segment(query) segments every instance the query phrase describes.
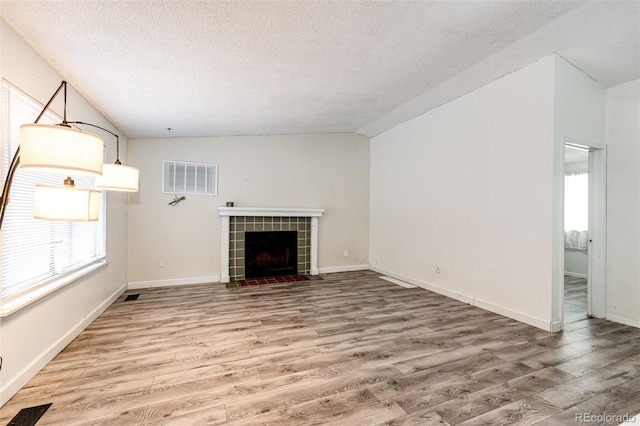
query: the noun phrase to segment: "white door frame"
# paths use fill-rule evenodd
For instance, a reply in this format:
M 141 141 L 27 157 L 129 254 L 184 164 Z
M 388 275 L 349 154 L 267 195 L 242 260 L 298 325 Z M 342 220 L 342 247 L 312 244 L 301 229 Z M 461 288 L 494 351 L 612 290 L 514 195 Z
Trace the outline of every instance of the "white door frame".
M 564 146 L 570 146 L 589 149 L 589 226 L 587 300 L 587 315 L 599 318 L 605 318 L 606 314 L 606 145 L 594 142 L 578 140 L 574 138 L 564 137 Z M 562 270 L 564 270 L 564 251 L 562 251 Z M 564 304 L 564 290 L 562 296 Z
M 606 318 L 606 195 L 606 147 L 590 150 L 589 167 L 589 217 L 588 286 L 588 315 L 598 318 Z

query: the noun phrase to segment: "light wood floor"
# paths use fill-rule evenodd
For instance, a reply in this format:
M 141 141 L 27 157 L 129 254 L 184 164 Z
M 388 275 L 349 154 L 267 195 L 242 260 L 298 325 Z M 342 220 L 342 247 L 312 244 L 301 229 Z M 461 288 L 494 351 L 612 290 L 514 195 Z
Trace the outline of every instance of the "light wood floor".
M 576 413 L 611 414 L 640 413 L 640 329 L 594 319 L 571 323 L 570 330 L 555 335 L 419 288 L 406 289 L 378 278 L 377 274 L 367 271 L 324 275 L 324 280 L 250 288 L 227 289 L 221 284 L 138 290 L 139 300 L 125 302 L 122 296 L 0 410 L 0 425 L 9 421 L 20 409 L 50 402 L 54 403 L 37 425 L 203 425 L 229 423 L 236 425 L 366 425 L 370 424 L 423 425 L 574 424 Z

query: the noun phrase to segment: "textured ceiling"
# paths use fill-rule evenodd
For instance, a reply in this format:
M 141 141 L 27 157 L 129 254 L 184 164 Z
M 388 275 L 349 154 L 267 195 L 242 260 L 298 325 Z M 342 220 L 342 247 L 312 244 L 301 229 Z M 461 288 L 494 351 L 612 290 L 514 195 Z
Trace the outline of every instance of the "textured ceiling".
M 357 132 L 372 136 L 556 51 L 605 87 L 640 78 L 640 1 L 549 1 L 268 1 L 16 1 L 0 0 L 2 18 L 67 80 L 130 138 L 264 134 Z

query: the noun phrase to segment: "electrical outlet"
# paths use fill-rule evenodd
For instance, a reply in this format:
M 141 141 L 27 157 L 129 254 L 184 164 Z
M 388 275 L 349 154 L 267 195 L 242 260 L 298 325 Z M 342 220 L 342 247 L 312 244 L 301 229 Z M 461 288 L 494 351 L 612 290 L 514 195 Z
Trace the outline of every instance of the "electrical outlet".
M 161 259 L 159 262 L 159 264 L 160 268 L 164 268 L 166 265 L 166 263 L 164 259 Z
M 364 256 L 360 256 L 359 258 L 359 262 L 360 264 L 364 264 L 365 262 Z
M 435 271 L 437 275 L 442 275 L 442 271 L 439 265 L 436 265 L 435 267 Z
M 348 257 L 349 255 L 349 254 L 348 250 L 344 250 L 343 255 L 344 257 Z

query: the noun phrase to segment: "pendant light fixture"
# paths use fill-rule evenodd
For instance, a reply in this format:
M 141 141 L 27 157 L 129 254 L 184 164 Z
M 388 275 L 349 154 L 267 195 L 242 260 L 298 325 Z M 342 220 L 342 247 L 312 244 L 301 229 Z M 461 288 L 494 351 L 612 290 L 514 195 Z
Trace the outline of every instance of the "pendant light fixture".
M 122 165 L 120 161 L 116 160 L 113 164 L 103 164 L 103 176 L 96 178 L 96 187 L 106 190 L 122 191 L 127 192 L 137 192 L 138 190 L 139 169 L 131 166 Z
M 78 121 L 73 121 L 69 124 L 76 124 L 92 126 L 112 134 L 116 139 L 116 161 L 112 164 L 108 163 L 102 164 L 102 176 L 96 177 L 96 187 L 100 189 L 129 192 L 138 192 L 139 169 L 135 167 L 123 165 L 119 159 L 119 136 L 116 134 L 102 127 L 89 123 Z
M 73 181 L 69 176 L 78 175 L 100 176 L 102 174 L 103 142 L 101 138 L 94 134 L 71 128 L 66 118 L 67 82 L 63 81 L 39 114 L 34 123 L 21 126 L 21 141 L 11 162 L 3 188 L 0 209 L 0 230 L 2 225 L 8 202 L 11 185 L 18 167 L 51 173 L 67 175 L 64 186 L 36 185 L 34 217 L 49 220 L 72 221 L 94 221 L 98 219 L 101 198 L 100 191 L 76 188 Z M 58 125 L 37 124 L 53 101 L 62 90 L 64 90 L 64 106 L 63 121 Z
M 72 128 L 65 122 L 57 125 L 35 124 L 25 124 L 20 127 L 20 141 L 21 147 L 20 168 L 55 174 L 87 176 L 98 176 L 102 174 L 103 160 L 103 140 L 97 135 Z
M 98 221 L 102 195 L 101 191 L 81 188 L 75 188 L 72 178 L 66 178 L 63 186 L 42 185 L 38 183 L 35 188 L 34 218 L 38 219 L 58 221 Z
M 22 125 L 20 129 L 20 168 L 63 175 L 79 175 L 98 176 L 102 175 L 103 140 L 95 134 L 72 128 L 66 119 L 67 82 L 63 81 L 60 86 L 43 109 L 33 124 Z M 57 125 L 38 124 L 39 120 L 62 89 L 64 89 L 64 101 L 63 122 Z

